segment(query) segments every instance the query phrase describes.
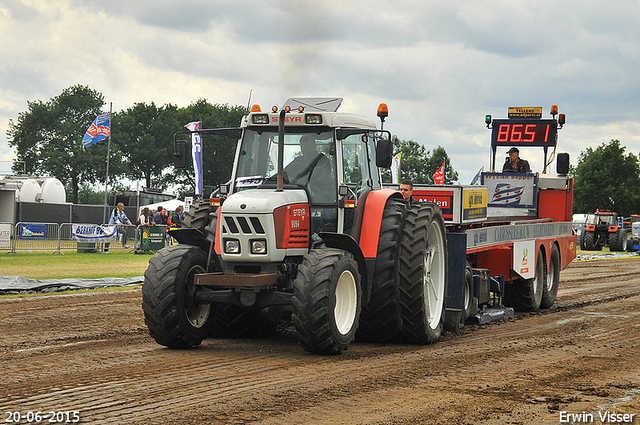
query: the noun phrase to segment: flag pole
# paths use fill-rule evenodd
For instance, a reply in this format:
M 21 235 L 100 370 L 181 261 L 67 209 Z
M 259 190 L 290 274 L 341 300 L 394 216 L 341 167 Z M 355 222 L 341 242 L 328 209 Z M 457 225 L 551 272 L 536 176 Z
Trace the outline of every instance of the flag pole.
M 110 149 L 112 128 L 113 128 L 112 117 L 112 102 L 110 102 L 109 118 L 109 122 L 110 128 L 108 139 L 108 146 L 107 151 L 106 166 L 105 189 L 104 199 L 103 218 L 103 224 L 108 224 L 107 219 L 107 211 L 108 207 L 107 202 L 109 166 Z

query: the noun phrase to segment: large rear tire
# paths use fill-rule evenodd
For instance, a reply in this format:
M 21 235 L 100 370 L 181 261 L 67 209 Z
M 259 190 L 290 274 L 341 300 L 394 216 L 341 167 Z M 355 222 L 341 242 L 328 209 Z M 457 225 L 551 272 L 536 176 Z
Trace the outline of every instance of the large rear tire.
M 400 315 L 400 307 L 398 299 L 399 278 L 398 267 L 400 236 L 406 211 L 406 203 L 396 199 L 389 199 L 384 208 L 373 275 L 372 290 L 370 301 L 362 310 L 357 338 L 368 341 L 377 342 L 400 342 L 402 338 L 402 323 Z
M 206 254 L 198 247 L 187 245 L 176 245 L 161 249 L 151 258 L 148 268 L 145 273 L 142 291 L 142 304 L 145 321 L 149 329 L 150 334 L 159 344 L 174 348 L 186 348 L 199 345 L 208 336 L 213 317 L 211 313 L 211 304 L 195 304 L 194 299 L 195 287 L 193 283 L 195 274 L 206 272 Z
M 204 229 L 210 222 L 210 213 L 214 211 L 215 207 L 211 206 L 209 200 L 196 202 L 190 206 L 189 211 L 185 211 L 185 215 L 183 223 L 185 227 L 197 229 L 201 230 L 204 234 Z
M 430 344 L 438 341 L 442 333 L 445 317 L 448 275 L 446 239 L 444 221 L 439 207 L 431 202 L 411 206 L 407 213 L 400 244 L 400 258 L 399 263 L 401 312 L 403 336 L 410 342 L 420 344 Z
M 609 235 L 609 245 L 611 251 L 620 252 L 627 252 L 627 231 L 623 228 L 619 228 L 616 232 Z
M 293 311 L 292 317 L 299 343 L 307 351 L 320 354 L 339 354 L 348 348 L 355 337 L 361 310 L 362 293 L 360 276 L 357 263 L 351 254 L 343 250 L 326 248 L 314 250 L 305 255 L 303 261 L 298 267 L 298 274 L 293 283 L 294 292 L 292 297 Z
M 554 244 L 551 252 L 550 261 L 547 267 L 546 279 L 545 280 L 540 308 L 544 309 L 548 309 L 555 303 L 559 284 L 560 264 L 560 255 L 557 246 Z
M 583 230 L 584 233 L 582 239 L 581 249 L 584 250 L 596 250 L 596 233 L 594 232 L 588 232 L 585 230 Z

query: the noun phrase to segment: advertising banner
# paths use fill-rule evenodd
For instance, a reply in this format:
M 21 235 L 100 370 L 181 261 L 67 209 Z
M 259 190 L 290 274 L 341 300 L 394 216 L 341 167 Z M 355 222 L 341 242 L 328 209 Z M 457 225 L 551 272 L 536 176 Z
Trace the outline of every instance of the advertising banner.
M 115 242 L 117 234 L 116 227 L 115 225 L 104 226 L 96 225 L 90 225 L 72 224 L 73 229 L 72 238 L 79 242 L 85 242 L 108 243 Z
M 536 195 L 535 186 L 537 179 L 537 175 L 530 174 L 508 173 L 482 173 L 483 185 L 486 185 L 488 190 L 488 207 L 532 208 L 536 208 Z
M 13 226 L 10 224 L 0 224 L 0 248 L 7 248 L 11 246 L 11 231 Z
M 47 224 L 42 224 L 29 223 L 25 224 L 20 224 L 19 232 L 20 231 L 19 235 L 20 239 L 33 239 L 42 240 L 46 239 L 46 234 Z

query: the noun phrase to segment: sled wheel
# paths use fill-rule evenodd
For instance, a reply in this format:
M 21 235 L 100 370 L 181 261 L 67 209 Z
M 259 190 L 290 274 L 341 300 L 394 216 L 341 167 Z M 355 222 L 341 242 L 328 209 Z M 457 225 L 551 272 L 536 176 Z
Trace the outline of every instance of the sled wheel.
M 558 290 L 560 269 L 560 257 L 557 245 L 554 244 L 551 253 L 551 255 L 547 270 L 546 278 L 544 286 L 540 308 L 547 309 L 551 307 L 555 302 Z

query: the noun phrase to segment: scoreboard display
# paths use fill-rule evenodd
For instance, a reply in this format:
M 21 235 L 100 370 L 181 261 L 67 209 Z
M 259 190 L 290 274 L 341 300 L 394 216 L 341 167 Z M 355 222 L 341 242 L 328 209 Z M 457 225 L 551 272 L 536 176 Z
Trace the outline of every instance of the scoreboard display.
M 519 146 L 546 147 L 556 147 L 557 126 L 558 122 L 553 119 L 493 119 L 492 136 L 492 146 L 510 146 L 515 145 Z

